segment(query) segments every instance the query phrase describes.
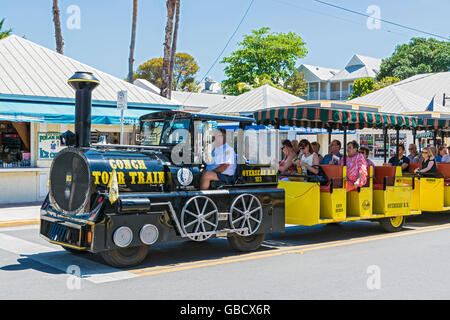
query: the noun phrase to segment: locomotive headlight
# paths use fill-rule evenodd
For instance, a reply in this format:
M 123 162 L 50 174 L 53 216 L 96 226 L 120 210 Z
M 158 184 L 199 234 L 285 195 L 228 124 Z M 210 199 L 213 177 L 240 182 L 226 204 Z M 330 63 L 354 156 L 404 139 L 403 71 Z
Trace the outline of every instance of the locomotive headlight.
M 126 247 L 131 243 L 133 238 L 133 233 L 132 231 L 129 227 L 123 226 L 116 229 L 113 235 L 113 241 L 117 246 L 122 248 Z
M 140 232 L 140 238 L 143 243 L 147 245 L 150 245 L 156 242 L 158 238 L 159 234 L 158 228 L 154 225 L 150 224 L 145 224 L 142 228 Z
M 193 180 L 193 174 L 189 169 L 185 168 L 182 168 L 178 170 L 177 175 L 178 182 L 183 186 L 187 186 L 191 184 Z

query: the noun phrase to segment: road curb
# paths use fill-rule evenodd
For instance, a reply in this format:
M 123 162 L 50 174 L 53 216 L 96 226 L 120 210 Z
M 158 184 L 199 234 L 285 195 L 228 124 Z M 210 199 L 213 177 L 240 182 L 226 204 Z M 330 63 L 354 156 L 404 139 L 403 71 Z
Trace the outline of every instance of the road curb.
M 35 225 L 40 223 L 40 219 L 24 219 L 22 220 L 16 220 L 4 221 L 0 221 L 0 228 L 5 227 L 18 226 L 31 225 Z

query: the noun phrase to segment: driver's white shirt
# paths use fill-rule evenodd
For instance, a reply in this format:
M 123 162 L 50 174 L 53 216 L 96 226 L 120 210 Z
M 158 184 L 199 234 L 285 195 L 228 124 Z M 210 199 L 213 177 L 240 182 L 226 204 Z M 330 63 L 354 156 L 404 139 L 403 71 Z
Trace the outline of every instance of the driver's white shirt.
M 218 167 L 222 164 L 229 164 L 226 170 L 221 173 L 223 174 L 233 176 L 235 172 L 236 168 L 236 154 L 231 146 L 225 143 L 223 145 L 214 147 L 211 154 L 212 156 L 212 162 L 207 164 L 206 171 L 212 171 Z

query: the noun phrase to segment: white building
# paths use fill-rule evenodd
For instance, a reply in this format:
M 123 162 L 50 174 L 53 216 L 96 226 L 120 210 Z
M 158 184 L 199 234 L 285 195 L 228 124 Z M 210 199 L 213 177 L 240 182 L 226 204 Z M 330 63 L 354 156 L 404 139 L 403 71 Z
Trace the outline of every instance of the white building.
M 352 86 L 355 80 L 368 77 L 374 78 L 379 70 L 382 59 L 370 57 L 355 54 L 346 65 L 344 69 L 335 69 L 303 64 L 297 70 L 305 73 L 305 79 L 308 84 L 308 93 L 306 99 L 309 100 L 333 100 L 346 101 L 351 94 L 352 90 Z
M 128 94 L 128 107 L 124 116 L 124 143 L 129 144 L 134 142 L 139 116 L 152 112 L 177 109 L 179 105 L 159 95 L 137 87 L 120 79 L 18 36 L 12 35 L 0 40 L 0 203 L 34 202 L 43 200 L 48 193 L 47 182 L 52 159 L 61 148 L 59 136 L 68 130 L 74 132 L 75 100 L 75 92 L 66 81 L 77 71 L 92 72 L 101 84 L 92 92 L 91 141 L 96 142 L 99 137 L 106 137 L 108 142 L 113 143 L 120 141 L 120 112 L 117 108 L 117 91 L 126 90 Z
M 197 92 L 172 91 L 172 95 L 171 100 L 174 104 L 180 105 L 183 110 L 188 111 L 193 111 L 198 112 L 214 106 L 225 101 L 235 98 L 234 96 L 211 93 L 205 92 L 207 91 L 201 93 Z M 159 95 L 160 91 L 158 87 L 151 83 L 147 80 L 143 79 L 137 79 L 134 81 L 134 85 L 147 90 L 151 92 Z
M 286 106 L 301 102 L 305 100 L 282 90 L 280 90 L 267 84 L 265 84 L 233 98 L 234 99 L 228 99 L 219 104 L 209 108 L 204 111 L 206 113 L 223 114 L 248 115 L 252 115 L 254 111 L 266 108 L 280 106 Z

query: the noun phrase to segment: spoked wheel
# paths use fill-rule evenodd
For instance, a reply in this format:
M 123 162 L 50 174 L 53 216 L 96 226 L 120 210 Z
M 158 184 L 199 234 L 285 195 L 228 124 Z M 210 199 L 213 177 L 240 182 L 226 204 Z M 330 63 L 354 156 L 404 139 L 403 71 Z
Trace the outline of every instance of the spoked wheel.
M 216 205 L 210 198 L 203 196 L 197 196 L 188 200 L 184 206 L 181 213 L 181 226 L 184 232 L 187 234 L 188 238 L 194 241 L 204 241 L 213 235 L 213 233 L 217 228 L 219 220 L 218 210 Z M 200 233 L 205 233 L 207 232 L 212 232 L 209 234 L 197 234 Z
M 144 245 L 140 246 L 125 248 L 118 248 L 100 252 L 100 254 L 106 263 L 114 267 L 120 268 L 129 267 L 135 266 L 141 263 L 146 257 L 148 253 L 149 247 L 150 246 Z
M 259 200 L 256 196 L 249 194 L 242 194 L 235 199 L 232 204 L 230 209 L 229 222 L 232 229 L 240 229 L 247 228 L 247 231 L 237 231 L 236 233 L 241 236 L 248 236 L 253 234 L 257 231 L 261 224 L 263 213 L 261 204 Z
M 241 251 L 253 251 L 258 249 L 261 245 L 264 240 L 265 236 L 264 232 L 263 234 L 256 234 L 248 236 L 241 236 L 236 234 L 234 235 L 229 236 L 227 239 L 230 245 L 234 250 Z
M 388 232 L 395 232 L 400 231 L 403 227 L 405 220 L 406 220 L 404 216 L 396 216 L 398 217 L 384 218 L 379 221 L 382 228 L 382 229 Z

